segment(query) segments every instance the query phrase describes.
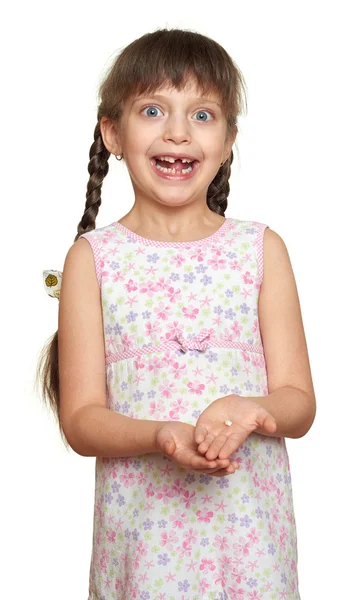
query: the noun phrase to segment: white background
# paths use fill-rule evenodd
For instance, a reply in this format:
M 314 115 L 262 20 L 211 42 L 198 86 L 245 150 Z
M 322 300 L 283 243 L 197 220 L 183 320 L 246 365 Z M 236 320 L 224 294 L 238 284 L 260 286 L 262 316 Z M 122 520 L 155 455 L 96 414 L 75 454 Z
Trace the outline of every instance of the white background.
M 88 595 L 88 578 L 93 520 L 94 458 L 85 458 L 64 449 L 55 423 L 32 385 L 40 349 L 57 328 L 58 301 L 46 295 L 42 281 L 42 269 L 61 269 L 84 210 L 88 159 L 96 118 L 98 85 L 112 59 L 126 45 L 142 34 L 165 26 L 191 29 L 214 38 L 230 53 L 242 71 L 248 87 L 248 114 L 241 119 L 233 165 L 227 216 L 264 222 L 281 235 L 287 245 L 298 287 L 318 407 L 316 421 L 305 438 L 286 441 L 291 464 L 298 537 L 300 591 L 302 600 L 353 598 L 351 578 L 352 500 L 350 490 L 352 394 L 351 239 L 353 101 L 351 56 L 353 51 L 349 2 L 290 2 L 278 1 L 203 3 L 147 2 L 102 2 L 16 2 L 3 15 L 1 121 L 2 284 L 1 339 L 2 348 L 1 485 L 2 597 L 11 600 L 34 598 L 38 600 L 85 600 Z M 96 224 L 98 228 L 121 218 L 132 207 L 132 190 L 125 166 L 110 157 L 110 171 L 103 186 L 103 203 Z

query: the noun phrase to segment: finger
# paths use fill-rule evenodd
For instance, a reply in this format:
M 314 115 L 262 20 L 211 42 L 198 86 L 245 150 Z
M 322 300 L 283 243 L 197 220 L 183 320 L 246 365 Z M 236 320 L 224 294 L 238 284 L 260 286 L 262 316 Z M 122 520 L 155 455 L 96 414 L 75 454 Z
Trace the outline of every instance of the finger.
M 277 424 L 273 416 L 269 414 L 268 413 L 264 420 L 262 426 L 265 430 L 271 433 L 273 433 L 275 432 L 277 428 Z
M 208 450 L 205 457 L 211 460 L 219 456 L 219 453 L 224 446 L 227 441 L 228 437 L 226 434 L 219 434 L 213 441 Z M 218 457 L 223 459 L 228 457 L 225 455 L 221 456 L 223 457 Z
M 205 438 L 208 432 L 206 428 L 205 427 L 201 425 L 197 425 L 195 428 L 194 437 L 196 443 L 199 444 L 204 441 Z
M 210 473 L 204 473 L 210 475 L 214 477 L 221 477 L 229 475 L 234 473 L 239 467 L 240 466 L 236 463 L 235 467 L 233 464 L 229 465 L 230 466 L 226 468 L 213 471 Z
M 198 450 L 201 454 L 205 454 L 209 448 L 215 438 L 215 435 L 209 432 L 208 432 L 203 442 L 199 445 Z

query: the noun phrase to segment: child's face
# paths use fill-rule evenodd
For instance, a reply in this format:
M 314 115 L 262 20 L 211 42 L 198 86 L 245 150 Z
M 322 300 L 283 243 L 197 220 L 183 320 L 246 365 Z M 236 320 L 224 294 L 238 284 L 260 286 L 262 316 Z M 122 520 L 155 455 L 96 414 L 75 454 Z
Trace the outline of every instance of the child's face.
M 172 206 L 178 206 L 199 201 L 205 203 L 208 186 L 220 168 L 220 163 L 228 158 L 235 138 L 227 140 L 227 129 L 225 116 L 219 103 L 218 95 L 213 93 L 206 99 L 202 99 L 195 83 L 191 81 L 185 89 L 179 92 L 174 88 L 163 87 L 150 96 L 145 96 L 129 99 L 124 107 L 119 132 L 114 135 L 113 130 L 107 129 L 107 142 L 116 143 L 114 154 L 123 153 L 128 168 L 135 194 L 136 202 L 152 201 Z M 169 157 L 174 154 L 197 159 L 190 174 L 182 174 L 180 170 L 189 168 L 191 163 L 168 163 L 156 161 L 155 157 Z M 176 168 L 176 174 L 161 171 L 157 166 L 164 168 Z

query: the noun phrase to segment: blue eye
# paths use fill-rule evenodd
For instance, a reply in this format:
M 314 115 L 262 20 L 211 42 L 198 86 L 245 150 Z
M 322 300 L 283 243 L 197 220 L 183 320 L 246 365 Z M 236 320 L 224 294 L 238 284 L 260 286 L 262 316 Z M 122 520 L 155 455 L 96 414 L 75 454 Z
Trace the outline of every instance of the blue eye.
M 212 114 L 208 111 L 202 110 L 199 111 L 198 110 L 196 114 L 207 115 L 207 114 L 211 115 L 212 118 Z M 206 121 L 210 119 L 208 119 L 202 118 L 201 121 Z M 199 120 L 201 119 L 196 119 Z
M 150 106 L 143 109 L 143 113 L 145 110 L 154 111 L 154 114 L 146 115 L 149 116 L 159 116 L 157 115 L 156 115 L 156 111 L 160 110 L 156 107 L 154 106 Z

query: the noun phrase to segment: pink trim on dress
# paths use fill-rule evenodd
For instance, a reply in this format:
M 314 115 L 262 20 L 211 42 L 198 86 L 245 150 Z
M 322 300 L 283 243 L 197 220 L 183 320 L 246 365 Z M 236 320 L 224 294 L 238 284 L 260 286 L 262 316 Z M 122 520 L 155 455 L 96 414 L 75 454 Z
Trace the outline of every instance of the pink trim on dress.
M 88 231 L 88 233 L 86 234 L 82 234 L 79 239 L 81 238 L 85 238 L 89 243 L 92 249 L 94 257 L 95 266 L 97 281 L 100 288 L 101 286 L 101 262 L 99 257 L 100 255 L 100 246 L 98 242 L 96 237 L 91 236 Z
M 268 225 L 260 223 L 258 228 L 258 232 L 256 242 L 256 250 L 258 263 L 259 279 L 259 285 L 261 285 L 263 278 L 263 252 L 264 232 Z
M 225 218 L 225 220 L 218 230 L 209 236 L 198 240 L 186 241 L 161 241 L 149 239 L 141 236 L 135 233 L 118 222 L 112 223 L 115 227 L 124 233 L 130 238 L 135 241 L 146 244 L 146 245 L 162 247 L 191 247 L 197 245 L 208 243 L 213 243 L 223 237 L 233 223 L 234 219 L 229 218 Z

